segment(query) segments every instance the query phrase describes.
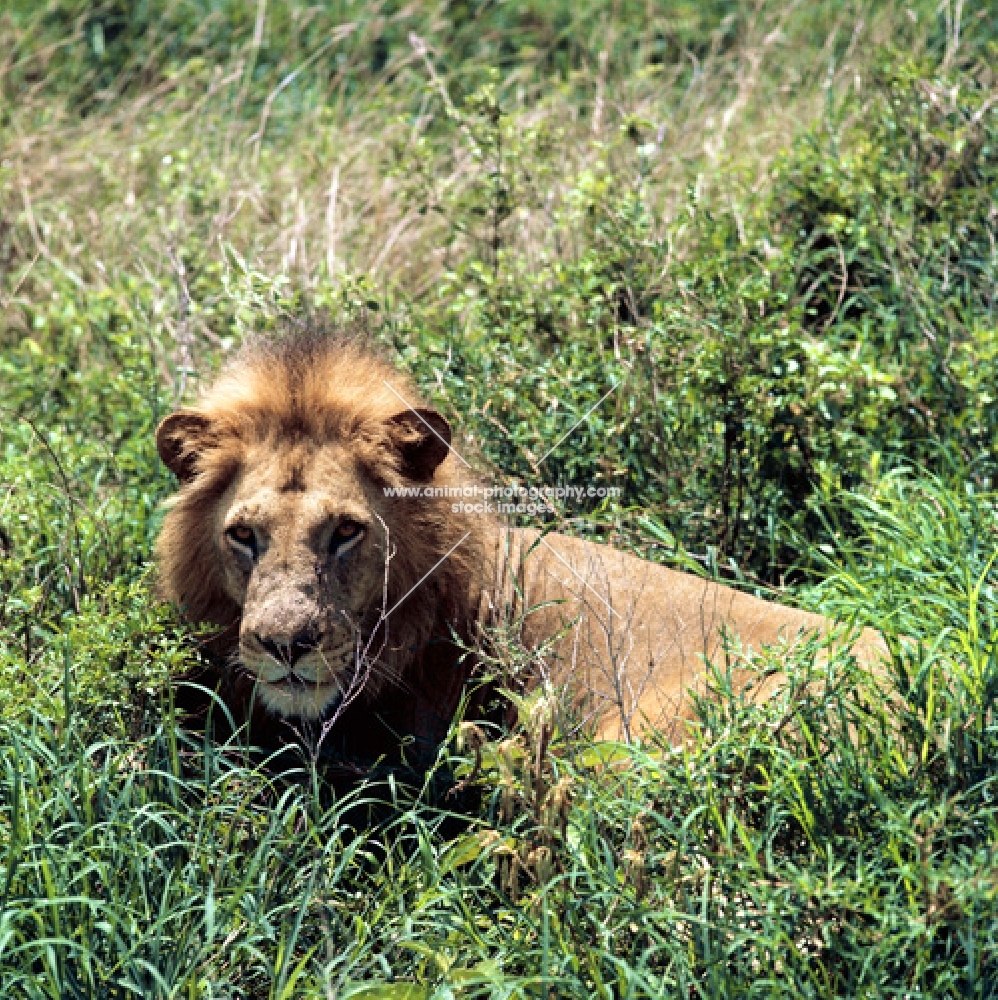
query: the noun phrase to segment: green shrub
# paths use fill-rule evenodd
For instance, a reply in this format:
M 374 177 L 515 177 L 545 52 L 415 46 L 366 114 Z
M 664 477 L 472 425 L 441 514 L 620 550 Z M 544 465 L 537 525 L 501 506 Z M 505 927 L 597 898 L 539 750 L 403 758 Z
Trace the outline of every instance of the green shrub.
M 508 232 L 510 208 L 544 185 L 551 138 L 504 121 L 490 91 L 465 119 L 482 151 L 482 177 L 475 196 L 445 208 L 480 249 L 447 276 L 437 302 L 416 306 L 394 337 L 429 383 L 452 395 L 470 434 L 497 468 L 510 475 L 625 485 L 627 501 L 651 510 L 691 551 L 712 551 L 771 581 L 780 578 L 801 556 L 799 540 L 822 541 L 822 520 L 811 507 L 823 486 L 854 488 L 899 461 L 992 482 L 998 415 L 992 370 L 998 343 L 994 312 L 998 120 L 987 57 L 957 69 L 884 54 L 872 95 L 850 98 L 776 161 L 764 195 L 742 189 L 735 174 L 723 205 L 691 197 L 686 214 L 659 236 L 644 182 L 624 186 L 612 168 L 579 173 L 554 218 L 555 231 L 581 248 L 560 258 L 521 251 Z M 535 462 L 606 393 L 606 398 L 537 469 Z

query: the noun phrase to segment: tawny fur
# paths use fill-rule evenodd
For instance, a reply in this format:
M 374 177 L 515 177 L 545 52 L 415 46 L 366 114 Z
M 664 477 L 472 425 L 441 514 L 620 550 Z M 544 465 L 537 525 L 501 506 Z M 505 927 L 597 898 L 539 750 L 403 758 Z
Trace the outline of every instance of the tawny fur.
M 220 581 L 219 541 L 213 529 L 217 506 L 252 449 L 261 448 L 278 457 L 284 477 L 292 477 L 296 445 L 344 441 L 368 477 L 380 487 L 413 486 L 399 470 L 399 457 L 386 430 L 386 422 L 405 408 L 404 399 L 418 406 L 419 396 L 409 382 L 356 337 L 304 332 L 295 336 L 250 341 L 200 400 L 196 410 L 211 425 L 208 438 L 187 444 L 198 473 L 172 500 L 156 547 L 161 593 L 180 606 L 191 620 L 229 627 L 237 624 L 243 610 L 228 597 Z M 389 608 L 407 594 L 406 613 L 396 619 L 394 646 L 419 649 L 428 641 L 441 611 L 456 622 L 467 615 L 466 582 L 474 572 L 476 548 L 471 538 L 444 561 L 427 586 L 416 587 L 424 573 L 439 560 L 472 525 L 460 524 L 450 513 L 451 502 L 419 497 L 386 507 L 393 553 L 386 597 Z M 450 460 L 436 469 L 432 485 L 454 484 L 459 480 L 458 465 Z M 404 676 L 411 658 L 403 656 L 391 672 Z
M 488 516 L 455 514 L 453 496 L 386 498 L 385 487 L 455 487 L 469 482 L 463 463 L 434 439 L 450 435 L 444 420 L 424 407 L 413 385 L 364 343 L 348 336 L 302 334 L 252 340 L 192 408 L 166 418 L 157 436 L 160 455 L 182 479 L 157 544 L 161 589 L 193 620 L 219 627 L 214 651 L 268 695 L 244 695 L 238 705 L 264 729 L 300 708 L 359 754 L 378 754 L 409 735 L 431 745 L 445 733 L 474 665 L 466 650 L 493 628 L 509 627 L 532 655 L 526 684 L 544 679 L 567 690 L 572 719 L 593 721 L 602 737 L 632 737 L 656 726 L 678 739 L 691 692 L 703 678 L 704 658 L 720 654 L 724 636 L 753 649 L 776 642 L 795 643 L 805 631 L 828 632 L 830 621 L 577 539 L 510 529 Z M 292 649 L 291 632 L 308 627 L 341 658 L 346 634 L 341 618 L 353 622 L 355 655 L 370 658 L 362 684 L 339 709 L 318 704 L 333 690 L 347 690 L 345 660 L 311 667 L 321 697 L 309 703 L 308 687 L 280 678 L 280 658 L 268 658 L 265 649 Z M 260 562 L 236 568 L 229 534 L 233 509 L 259 521 Z M 352 512 L 369 526 L 355 550 L 329 557 L 323 519 L 334 525 Z M 868 660 L 882 654 L 878 637 L 865 632 L 853 650 Z M 384 575 L 384 588 L 355 608 L 358 587 L 373 595 L 372 573 Z

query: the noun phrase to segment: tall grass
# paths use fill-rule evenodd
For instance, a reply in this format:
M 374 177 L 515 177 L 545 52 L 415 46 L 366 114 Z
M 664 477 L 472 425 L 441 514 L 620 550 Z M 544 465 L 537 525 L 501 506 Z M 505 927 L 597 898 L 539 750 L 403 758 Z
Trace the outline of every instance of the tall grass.
M 23 218 L 10 251 L 22 263 L 40 254 L 100 287 L 126 261 L 139 262 L 171 289 L 175 279 L 169 251 L 193 253 L 218 267 L 222 241 L 270 274 L 285 273 L 309 285 L 346 273 L 416 292 L 427 292 L 451 264 L 479 248 L 451 209 L 479 182 L 483 150 L 464 121 L 467 97 L 490 84 L 520 143 L 542 144 L 543 175 L 515 196 L 517 212 L 507 228 L 536 255 L 552 251 L 550 221 L 582 172 L 600 173 L 608 160 L 622 177 L 639 170 L 654 190 L 663 221 L 683 211 L 687 185 L 711 186 L 719 162 L 737 157 L 763 177 L 774 153 L 825 108 L 830 87 L 853 82 L 874 46 L 901 34 L 917 48 L 934 28 L 872 5 L 858 12 L 828 0 L 800 15 L 775 4 L 679 3 L 659 11 L 627 2 L 610 14 L 601 4 L 484 5 L 482 12 L 439 5 L 262 3 L 259 23 L 247 5 L 190 3 L 149 2 L 127 14 L 124 6 L 53 4 L 47 14 L 29 4 L 3 22 L 6 214 Z M 187 261 L 196 302 L 198 268 Z
M 8 4 L 0 21 L 0 993 L 15 997 L 991 997 L 998 993 L 996 839 L 994 389 L 998 150 L 994 15 L 987 4 L 929 3 L 418 4 L 52 1 Z M 167 679 L 196 664 L 199 639 L 153 597 L 147 559 L 171 480 L 155 459 L 153 429 L 241 337 L 306 307 L 365 322 L 463 431 L 482 465 L 502 477 L 623 485 L 623 502 L 564 511 L 559 525 L 759 589 L 794 584 L 790 599 L 886 633 L 893 661 L 871 676 L 846 657 L 771 651 L 756 666 L 789 673 L 781 695 L 762 707 L 734 695 L 723 664 L 682 749 L 562 743 L 538 755 L 537 711 L 511 734 L 460 727 L 433 775 L 386 774 L 339 798 L 308 759 L 295 774 L 178 728 Z M 540 466 L 539 458 L 615 384 L 616 388 Z
M 975 540 L 995 536 L 994 500 L 902 477 L 887 482 L 879 495 L 839 498 L 863 527 L 863 539 L 835 557 L 842 569 L 812 591 L 808 600 L 848 618 L 896 619 L 914 632 L 887 676 L 868 676 L 843 657 L 819 667 L 813 646 L 791 661 L 771 655 L 792 679 L 781 695 L 763 707 L 726 695 L 723 668 L 716 679 L 722 696 L 705 700 L 695 739 L 682 750 L 576 745 L 558 748 L 538 767 L 530 724 L 516 737 L 479 746 L 482 805 L 455 825 L 452 800 L 434 789 L 375 783 L 331 804 L 306 762 L 292 781 L 248 762 L 238 749 L 192 743 L 177 735 L 168 709 L 139 737 L 82 741 L 68 718 L 6 724 L 0 819 L 5 837 L 0 974 L 13 995 L 36 996 L 660 996 L 991 996 L 998 985 L 994 776 L 998 755 L 993 705 L 996 680 L 993 639 L 982 625 L 994 619 L 994 573 Z M 391 803 L 368 830 L 362 800 Z M 440 763 L 467 777 L 471 762 L 451 755 Z

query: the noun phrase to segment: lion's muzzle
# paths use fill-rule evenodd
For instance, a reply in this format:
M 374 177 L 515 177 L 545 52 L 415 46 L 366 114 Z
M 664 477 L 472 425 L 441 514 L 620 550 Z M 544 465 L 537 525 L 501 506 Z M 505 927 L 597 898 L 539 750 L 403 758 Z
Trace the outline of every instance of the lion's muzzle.
M 279 715 L 312 718 L 318 717 L 329 704 L 339 698 L 349 683 L 345 678 L 353 662 L 354 643 L 352 635 L 341 627 L 324 632 L 311 622 L 292 628 L 265 628 L 264 622 L 257 618 L 251 621 L 244 621 L 240 636 L 239 657 L 242 667 L 257 679 L 257 692 L 266 708 Z
M 293 634 L 286 639 L 282 637 L 277 639 L 255 634 L 253 637 L 257 645 L 279 663 L 282 663 L 293 669 L 298 662 L 317 649 L 319 645 L 319 636 L 317 630 L 310 628 L 306 628 Z

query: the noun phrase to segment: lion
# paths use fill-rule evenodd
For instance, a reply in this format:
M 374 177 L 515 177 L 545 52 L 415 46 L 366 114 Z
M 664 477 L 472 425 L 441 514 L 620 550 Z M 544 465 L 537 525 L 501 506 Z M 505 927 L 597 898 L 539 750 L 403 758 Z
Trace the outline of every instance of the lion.
M 250 339 L 193 407 L 182 408 L 163 419 L 155 437 L 160 458 L 179 480 L 179 490 L 169 502 L 156 550 L 161 592 L 191 620 L 214 626 L 210 647 L 230 710 L 258 736 L 313 732 L 350 759 L 375 759 L 406 742 L 431 753 L 445 736 L 473 687 L 484 644 L 498 632 L 524 650 L 523 687 L 544 684 L 564 693 L 565 717 L 601 739 L 630 740 L 656 732 L 681 740 L 695 690 L 702 690 L 708 662 L 721 655 L 741 657 L 768 646 L 792 647 L 810 633 L 829 634 L 835 624 L 817 615 L 782 605 L 579 538 L 516 528 L 455 498 L 482 495 L 453 443 L 448 420 L 422 400 L 412 383 L 357 335 L 300 332 Z M 866 631 L 854 637 L 853 654 L 867 660 L 882 654 L 880 638 Z

